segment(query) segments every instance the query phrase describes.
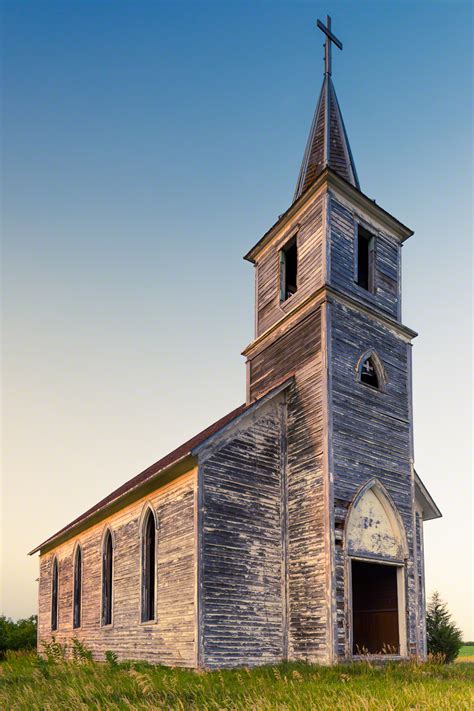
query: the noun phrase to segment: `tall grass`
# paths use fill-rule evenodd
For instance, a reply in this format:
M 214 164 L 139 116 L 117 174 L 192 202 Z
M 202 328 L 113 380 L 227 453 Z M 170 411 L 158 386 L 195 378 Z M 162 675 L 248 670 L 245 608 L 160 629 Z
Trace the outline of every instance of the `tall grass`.
M 465 664 L 445 665 L 434 663 L 392 663 L 376 666 L 364 662 L 332 667 L 319 667 L 302 663 L 292 663 L 256 668 L 207 672 L 168 668 L 133 662 L 120 663 L 110 654 L 108 662 L 100 663 L 89 661 L 86 655 L 76 654 L 76 658 L 70 660 L 39 657 L 32 653 L 9 652 L 0 666 L 0 709 L 24 711 L 74 709 L 162 709 L 168 711 L 248 711 L 303 711 L 329 709 L 344 711 L 430 709 L 450 711 L 473 708 L 474 665 Z

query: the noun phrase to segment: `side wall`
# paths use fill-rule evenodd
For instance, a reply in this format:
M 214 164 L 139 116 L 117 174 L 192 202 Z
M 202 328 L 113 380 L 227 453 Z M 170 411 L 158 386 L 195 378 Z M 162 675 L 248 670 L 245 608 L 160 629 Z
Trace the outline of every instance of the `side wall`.
M 59 567 L 59 606 L 58 629 L 54 634 L 58 642 L 65 643 L 76 637 L 92 651 L 95 659 L 104 660 L 105 650 L 113 650 L 123 659 L 145 659 L 151 662 L 169 665 L 195 666 L 195 619 L 196 570 L 195 505 L 197 473 L 193 471 L 127 507 L 40 557 L 39 608 L 39 642 L 51 640 L 51 576 L 53 557 L 57 556 Z M 157 518 L 157 593 L 156 598 L 157 622 L 140 623 L 140 520 L 147 502 L 153 507 Z M 101 627 L 101 545 L 106 526 L 110 527 L 114 542 L 113 599 L 113 625 Z M 82 546 L 82 623 L 79 629 L 72 628 L 73 602 L 73 555 L 77 542 Z
M 285 596 L 282 584 L 284 569 L 282 538 L 282 488 L 281 465 L 283 432 L 282 427 L 283 403 L 280 395 L 234 425 L 199 454 L 199 476 L 202 500 L 202 528 L 200 573 L 201 585 L 201 664 L 209 668 L 271 663 L 280 661 L 283 655 L 284 616 Z

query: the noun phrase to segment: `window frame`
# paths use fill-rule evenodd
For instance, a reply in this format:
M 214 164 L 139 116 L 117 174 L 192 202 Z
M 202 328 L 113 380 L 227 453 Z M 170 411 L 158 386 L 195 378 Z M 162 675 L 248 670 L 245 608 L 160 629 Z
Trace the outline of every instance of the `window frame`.
M 355 221 L 354 248 L 354 284 L 366 294 L 376 295 L 376 274 L 377 252 L 377 235 L 375 232 L 360 221 Z M 366 232 L 366 236 L 362 237 L 369 243 L 368 252 L 368 284 L 367 288 L 359 283 L 359 249 L 360 231 Z
M 77 544 L 74 550 L 73 557 L 73 590 L 72 623 L 73 629 L 80 629 L 82 626 L 82 611 L 83 589 L 83 553 L 81 544 Z M 80 556 L 79 573 L 79 586 L 77 586 L 77 561 L 78 555 Z M 78 594 L 79 603 L 78 608 L 79 609 L 78 616 L 78 622 L 76 616 L 76 604 L 77 600 L 76 595 Z
M 387 378 L 384 366 L 382 361 L 375 350 L 371 349 L 362 354 L 358 359 L 355 371 L 356 371 L 356 381 L 361 385 L 377 393 L 386 393 Z M 361 377 L 363 364 L 368 360 L 371 360 L 373 366 L 378 380 L 378 388 L 372 385 L 363 381 Z
M 156 513 L 151 504 L 147 504 L 144 509 L 141 519 L 140 530 L 140 623 L 144 625 L 157 623 L 157 575 L 158 566 L 157 553 L 157 545 L 158 541 L 157 530 L 158 530 Z M 150 617 L 145 617 L 146 606 L 149 602 L 145 600 L 145 592 L 146 576 L 151 574 L 146 566 L 146 543 L 147 529 L 150 524 L 150 520 L 154 532 L 153 551 L 153 570 L 152 574 L 153 584 L 153 593 L 152 597 L 153 613 Z
M 278 251 L 279 269 L 279 301 L 280 305 L 287 303 L 298 291 L 299 287 L 299 280 L 298 276 L 299 266 L 299 256 L 298 231 L 291 234 L 285 241 Z M 287 296 L 286 271 L 286 254 L 293 245 L 295 246 L 296 254 L 296 278 L 295 291 Z
M 101 608 L 100 621 L 101 627 L 107 628 L 113 626 L 113 612 L 114 590 L 114 560 L 115 544 L 112 531 L 108 526 L 104 532 L 102 541 L 101 552 Z M 110 615 L 107 613 L 107 620 L 110 616 L 110 621 L 106 621 L 106 609 L 105 605 L 106 601 L 105 591 L 106 579 L 105 561 L 106 547 L 110 538 L 111 551 L 110 574 L 110 592 L 108 604 L 110 608 Z

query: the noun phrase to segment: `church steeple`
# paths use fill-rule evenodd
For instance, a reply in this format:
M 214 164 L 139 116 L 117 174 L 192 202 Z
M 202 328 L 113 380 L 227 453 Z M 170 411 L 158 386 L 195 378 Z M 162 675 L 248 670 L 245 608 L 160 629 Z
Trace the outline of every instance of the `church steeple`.
M 308 188 L 325 168 L 329 167 L 359 190 L 359 182 L 342 116 L 331 77 L 332 70 L 331 63 L 331 42 L 342 50 L 343 45 L 331 31 L 331 18 L 327 15 L 327 26 L 318 20 L 317 25 L 326 35 L 325 50 L 325 70 L 324 79 L 310 131 L 294 196 L 294 201 Z

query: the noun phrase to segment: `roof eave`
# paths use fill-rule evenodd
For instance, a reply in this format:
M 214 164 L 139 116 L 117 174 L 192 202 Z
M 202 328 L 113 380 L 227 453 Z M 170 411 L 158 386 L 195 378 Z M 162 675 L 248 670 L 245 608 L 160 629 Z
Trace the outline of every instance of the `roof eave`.
M 178 460 L 158 471 L 147 479 L 93 512 L 87 517 L 57 535 L 51 537 L 29 552 L 28 555 L 32 555 L 38 552 L 42 555 L 52 549 L 119 510 L 141 498 L 158 486 L 162 486 L 192 469 L 197 462 L 194 456 L 190 452 Z
M 415 486 L 417 498 L 421 505 L 423 514 L 423 521 L 431 520 L 441 518 L 442 514 L 416 471 L 415 472 Z

